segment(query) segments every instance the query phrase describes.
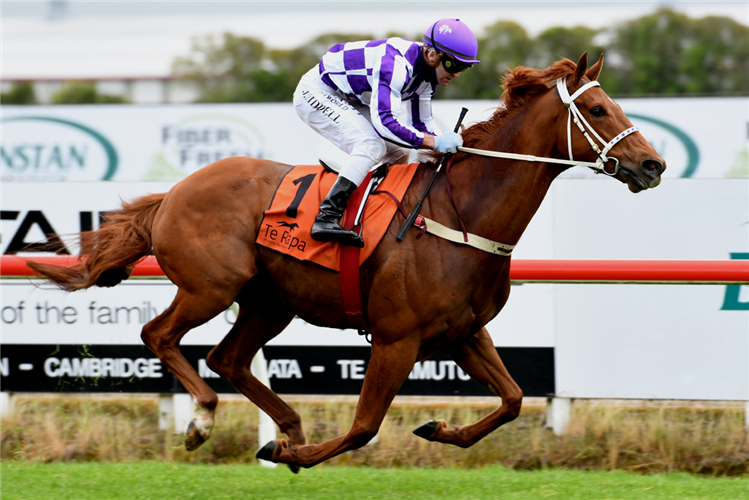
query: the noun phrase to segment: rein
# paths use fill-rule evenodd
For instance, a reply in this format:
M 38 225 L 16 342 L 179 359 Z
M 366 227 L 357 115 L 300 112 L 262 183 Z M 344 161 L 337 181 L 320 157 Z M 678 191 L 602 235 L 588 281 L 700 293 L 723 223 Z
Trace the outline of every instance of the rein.
M 483 156 L 532 162 L 541 162 L 575 166 L 584 166 L 590 168 L 600 175 L 615 176 L 619 171 L 620 167 L 619 160 L 614 157 L 606 157 L 607 153 L 620 141 L 631 134 L 640 131 L 637 127 L 633 126 L 620 133 L 610 141 L 606 142 L 592 127 L 585 119 L 573 101 L 587 90 L 600 85 L 598 81 L 593 81 L 584 85 L 571 96 L 567 90 L 566 77 L 556 80 L 556 86 L 564 106 L 568 109 L 567 126 L 567 142 L 569 154 L 569 160 L 551 158 L 520 154 L 499 152 L 463 147 L 457 147 L 461 152 Z M 420 237 L 426 232 L 459 244 L 468 245 L 486 252 L 502 256 L 510 256 L 515 246 L 492 241 L 487 239 L 467 232 L 458 213 L 462 231 L 457 231 L 446 227 L 430 219 L 420 216 L 414 221 L 414 225 L 421 229 Z M 594 162 L 575 161 L 572 153 L 571 122 L 575 123 L 598 156 L 598 160 Z M 606 163 L 610 160 L 614 160 L 614 167 L 613 172 L 606 171 Z M 591 138 L 588 130 L 604 145 L 603 149 Z M 447 187 L 450 198 L 457 212 L 448 181 Z M 449 164 L 445 175 L 449 174 Z

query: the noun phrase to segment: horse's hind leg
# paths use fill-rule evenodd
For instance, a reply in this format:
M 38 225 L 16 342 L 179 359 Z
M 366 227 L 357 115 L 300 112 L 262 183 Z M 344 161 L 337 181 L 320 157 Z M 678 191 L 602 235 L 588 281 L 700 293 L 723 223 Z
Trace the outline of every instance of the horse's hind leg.
M 517 418 L 520 412 L 523 396 L 522 391 L 509 374 L 497 353 L 492 340 L 486 329 L 482 328 L 477 334 L 464 342 L 451 347 L 448 351 L 457 364 L 476 381 L 487 387 L 501 397 L 501 406 L 480 420 L 469 425 L 448 429 L 446 421 L 431 421 L 414 430 L 415 434 L 428 440 L 451 444 L 465 448 L 469 447 L 500 426 Z
M 204 291 L 199 295 L 192 294 L 180 288 L 168 309 L 144 326 L 141 335 L 143 341 L 161 361 L 179 380 L 196 401 L 197 405 L 195 417 L 186 430 L 185 445 L 189 451 L 196 449 L 208 438 L 213 426 L 213 418 L 218 399 L 217 394 L 208 386 L 179 351 L 179 342 L 188 331 L 208 321 L 228 308 L 232 301 L 226 294 L 211 294 Z
M 254 377 L 250 369 L 252 360 L 261 347 L 277 335 L 292 321 L 294 314 L 279 303 L 275 306 L 268 304 L 264 307 L 255 307 L 241 306 L 236 322 L 227 336 L 209 354 L 206 361 L 209 367 L 232 385 L 272 418 L 282 431 L 289 436 L 289 442 L 300 445 L 306 442 L 301 426 L 301 420 L 297 412 L 292 409 L 271 390 Z M 244 303 L 258 304 L 255 299 Z M 263 310 L 262 315 L 258 309 Z
M 383 345 L 373 342 L 371 359 L 368 366 L 359 400 L 353 425 L 347 434 L 316 445 L 293 446 L 284 439 L 269 443 L 258 452 L 257 458 L 304 467 L 311 467 L 328 459 L 352 449 L 360 448 L 370 441 L 377 433 L 393 398 L 413 368 L 418 352 L 418 345 L 411 338 L 396 343 Z

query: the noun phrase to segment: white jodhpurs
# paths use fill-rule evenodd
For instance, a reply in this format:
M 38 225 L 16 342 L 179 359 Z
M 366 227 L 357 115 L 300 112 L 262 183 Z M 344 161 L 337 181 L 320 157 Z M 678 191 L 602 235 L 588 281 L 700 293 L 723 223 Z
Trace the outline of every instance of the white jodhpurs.
M 317 132 L 350 156 L 339 174 L 359 186 L 370 170 L 379 163 L 388 151 L 388 145 L 377 133 L 371 123 L 369 115 L 369 107 L 347 101 L 342 94 L 325 84 L 319 77 L 319 70 L 317 65 L 303 76 L 295 91 L 293 98 L 295 109 L 300 118 Z

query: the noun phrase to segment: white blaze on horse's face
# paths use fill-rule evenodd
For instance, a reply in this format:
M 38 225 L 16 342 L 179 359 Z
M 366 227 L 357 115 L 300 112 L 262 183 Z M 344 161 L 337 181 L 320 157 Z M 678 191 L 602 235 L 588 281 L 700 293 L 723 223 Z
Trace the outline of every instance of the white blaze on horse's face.
M 656 187 L 660 182 L 660 175 L 665 169 L 665 162 L 632 124 L 620 107 L 601 89 L 597 81 L 589 82 L 583 81 L 579 89 L 570 95 L 566 79 L 558 79 L 557 89 L 561 99 L 568 111 L 567 128 L 567 149 L 571 161 L 576 157 L 580 160 L 592 158 L 597 163 L 593 168 L 596 172 L 614 177 L 627 184 L 632 193 L 646 189 Z M 577 132 L 570 126 L 574 121 Z M 580 140 L 581 134 L 585 141 Z

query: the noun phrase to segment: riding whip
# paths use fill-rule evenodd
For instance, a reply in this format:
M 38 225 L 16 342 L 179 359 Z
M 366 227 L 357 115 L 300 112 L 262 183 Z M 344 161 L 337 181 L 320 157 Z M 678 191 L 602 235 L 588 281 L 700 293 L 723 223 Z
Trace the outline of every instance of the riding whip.
M 408 230 L 413 224 L 421 209 L 423 202 L 438 174 L 445 163 L 446 159 L 450 154 L 444 154 L 430 182 L 421 198 L 407 218 L 405 223 L 400 230 L 396 238 L 399 242 L 403 240 Z M 458 133 L 461 124 L 467 112 L 467 108 L 462 108 L 458 121 L 453 132 Z

